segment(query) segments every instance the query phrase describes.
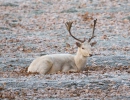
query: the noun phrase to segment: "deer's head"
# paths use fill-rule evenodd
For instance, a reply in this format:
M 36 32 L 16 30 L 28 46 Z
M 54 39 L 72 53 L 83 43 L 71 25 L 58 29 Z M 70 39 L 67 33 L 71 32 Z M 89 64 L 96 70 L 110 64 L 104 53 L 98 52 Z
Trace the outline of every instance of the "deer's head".
M 94 34 L 96 24 L 97 20 L 98 19 L 94 20 L 94 25 L 92 35 L 88 40 L 89 41 L 85 41 L 88 39 L 84 38 L 84 40 L 81 40 L 77 38 L 71 34 L 71 30 L 72 24 L 74 22 L 66 22 L 66 24 L 65 24 L 68 31 L 71 36 L 79 42 L 76 42 L 77 48 L 78 46 L 79 51 L 82 55 L 86 57 L 91 56 L 92 56 L 91 50 L 91 46 L 93 46 L 93 43 L 91 43 L 91 40 L 95 37 Z

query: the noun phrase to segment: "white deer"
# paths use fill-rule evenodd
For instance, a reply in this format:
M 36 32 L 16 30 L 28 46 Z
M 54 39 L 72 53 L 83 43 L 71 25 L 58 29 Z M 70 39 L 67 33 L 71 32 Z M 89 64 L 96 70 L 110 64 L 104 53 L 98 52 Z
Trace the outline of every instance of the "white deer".
M 78 46 L 78 50 L 76 54 L 77 55 L 67 54 L 55 54 L 47 55 L 39 57 L 34 60 L 33 61 L 28 68 L 28 72 L 37 72 L 41 74 L 50 74 L 55 73 L 60 71 L 61 72 L 70 72 L 68 71 L 75 72 L 80 71 L 84 69 L 86 65 L 87 59 L 87 57 L 92 56 L 91 51 L 91 45 L 90 43 L 91 39 L 95 37 L 94 34 L 95 27 L 97 19 L 95 21 L 94 19 L 94 24 L 92 36 L 87 42 L 86 41 L 85 43 L 86 39 L 82 40 L 77 39 L 76 37 L 71 34 L 71 32 L 72 22 L 68 22 L 65 24 L 68 31 L 73 38 L 79 41 L 80 42 L 76 42 L 77 48 Z

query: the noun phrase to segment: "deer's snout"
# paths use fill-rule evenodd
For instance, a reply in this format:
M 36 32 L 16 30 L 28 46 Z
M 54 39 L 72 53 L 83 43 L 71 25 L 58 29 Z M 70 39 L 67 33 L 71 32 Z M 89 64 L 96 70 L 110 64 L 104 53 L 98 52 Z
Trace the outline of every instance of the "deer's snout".
M 92 55 L 93 54 L 89 54 L 90 58 Z

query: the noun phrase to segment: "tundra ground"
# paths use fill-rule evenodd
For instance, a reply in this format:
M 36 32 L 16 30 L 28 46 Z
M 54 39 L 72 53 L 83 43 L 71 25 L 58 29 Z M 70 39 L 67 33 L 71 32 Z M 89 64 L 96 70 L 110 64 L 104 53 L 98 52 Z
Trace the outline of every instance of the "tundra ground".
M 99 0 L 82 0 L 82 2 L 79 0 L 0 0 L 0 99 L 10 99 L 23 100 L 34 99 L 32 100 L 43 99 L 49 100 L 51 99 L 56 100 L 60 99 L 67 100 L 83 99 L 106 100 L 130 100 L 130 12 L 130 0 L 120 0 L 115 1 L 109 0 L 105 1 L 103 0 L 97 1 Z M 97 18 L 97 23 L 95 33 L 96 36 L 93 41 L 97 43 L 92 49 L 93 55 L 95 56 L 89 58 L 86 66 L 86 70 L 82 72 L 72 73 L 59 73 L 51 75 L 39 75 L 36 73 L 32 74 L 26 73 L 27 68 L 34 58 L 44 55 L 48 54 L 61 53 L 69 53 L 74 54 L 77 49 L 75 42 L 72 37 L 70 37 L 64 25 L 66 21 L 74 21 L 72 29 L 72 33 L 79 38 L 89 38 L 92 32 L 93 20 Z

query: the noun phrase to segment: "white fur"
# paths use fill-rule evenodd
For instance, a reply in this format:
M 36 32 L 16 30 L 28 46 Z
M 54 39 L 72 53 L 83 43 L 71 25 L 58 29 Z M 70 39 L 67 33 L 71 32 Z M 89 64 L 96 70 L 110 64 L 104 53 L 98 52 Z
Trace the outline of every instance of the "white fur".
M 90 48 L 91 50 L 91 48 L 90 44 L 87 42 L 83 43 L 76 43 L 78 47 L 78 51 L 77 51 L 76 55 L 68 54 L 55 54 L 42 56 L 35 59 L 30 65 L 28 69 L 28 72 L 37 72 L 41 74 L 48 74 L 55 73 L 59 71 L 64 72 L 72 71 L 74 72 L 83 70 L 83 69 L 86 65 L 87 57 L 90 56 L 91 52 Z

